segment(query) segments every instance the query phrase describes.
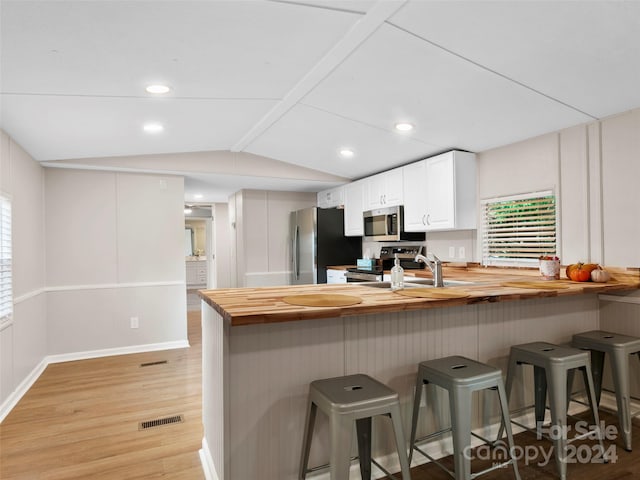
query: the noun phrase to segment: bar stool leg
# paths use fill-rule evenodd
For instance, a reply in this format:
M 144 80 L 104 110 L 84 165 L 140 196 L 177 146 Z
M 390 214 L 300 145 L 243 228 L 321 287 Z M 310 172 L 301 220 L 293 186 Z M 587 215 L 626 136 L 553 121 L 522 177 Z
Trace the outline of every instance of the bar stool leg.
M 534 396 L 536 427 L 539 434 L 544 421 L 546 408 L 547 384 L 547 379 L 545 369 L 534 365 Z
M 471 393 L 468 389 L 454 388 L 449 394 L 452 423 L 452 430 L 454 457 L 454 462 L 455 476 L 456 480 L 471 480 L 470 454 L 470 449 L 467 449 L 471 441 Z
M 392 406 L 389 415 L 391 419 L 399 461 L 401 468 L 402 480 L 411 480 L 410 469 L 410 464 L 406 455 L 406 445 L 403 431 L 399 405 Z
M 616 398 L 620 428 L 623 436 L 624 444 L 626 450 L 631 452 L 632 446 L 631 417 L 630 406 L 630 391 L 628 365 L 629 359 L 627 354 L 622 350 L 614 350 L 611 356 L 611 362 L 613 377 L 616 393 Z
M 371 480 L 371 436 L 372 420 L 371 416 L 366 418 L 358 419 L 356 421 L 356 425 L 358 448 L 359 461 L 362 480 Z
M 353 422 L 352 418 L 346 415 L 331 415 L 330 422 L 330 476 L 331 480 L 348 480 L 349 478 Z
M 411 463 L 414 449 L 413 447 L 415 443 L 416 435 L 421 399 L 422 392 L 424 383 L 421 375 L 418 375 L 415 387 L 412 420 L 412 424 L 410 437 L 408 461 L 410 466 Z
M 588 363 L 586 367 L 582 367 L 585 385 L 586 383 L 589 395 L 589 402 L 591 406 L 595 428 L 602 456 L 605 462 L 608 462 L 605 452 L 603 441 L 603 434 L 600 425 L 597 403 L 596 402 L 596 397 L 593 379 L 592 376 L 591 367 Z
M 306 480 L 306 472 L 308 468 L 308 463 L 312 438 L 317 410 L 317 406 L 311 400 L 308 403 L 305 428 L 304 432 L 302 454 L 299 475 L 299 480 Z
M 550 368 L 547 374 L 547 381 L 550 385 L 549 392 L 549 403 L 552 421 L 551 435 L 556 453 L 556 461 L 561 480 L 566 480 L 566 473 L 567 469 L 566 456 L 567 437 L 566 408 L 567 391 L 566 390 L 566 378 L 560 378 L 564 375 L 553 375 Z M 554 383 L 554 378 L 558 380 Z M 538 413 L 536 408 L 536 418 Z
M 507 410 L 508 412 L 509 399 L 510 401 L 513 381 L 518 366 L 518 362 L 511 359 L 511 355 L 510 355 L 507 369 L 507 373 L 505 387 L 506 396 Z M 498 431 L 497 440 L 501 439 L 503 435 L 505 427 L 505 420 L 503 415 L 500 427 Z
M 508 404 L 505 389 L 501 381 L 498 384 L 498 394 L 501 411 L 502 424 L 505 428 L 507 436 L 507 443 L 509 450 L 509 455 L 512 460 L 512 464 L 516 480 L 521 480 L 515 455 L 514 448 L 515 447 L 509 415 Z M 501 437 L 500 435 L 497 439 L 498 441 Z
M 600 351 L 591 350 L 591 367 L 593 378 L 595 394 L 596 405 L 599 406 L 601 397 L 603 372 L 605 353 Z

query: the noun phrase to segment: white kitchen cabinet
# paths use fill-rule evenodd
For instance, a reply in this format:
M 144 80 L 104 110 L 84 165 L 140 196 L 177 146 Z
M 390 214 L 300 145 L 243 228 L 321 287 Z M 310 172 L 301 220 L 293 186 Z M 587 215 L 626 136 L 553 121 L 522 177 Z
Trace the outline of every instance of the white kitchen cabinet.
M 363 236 L 364 232 L 363 212 L 365 191 L 365 180 L 348 183 L 344 188 L 344 228 L 345 236 Z
M 340 186 L 334 188 L 322 191 L 317 193 L 317 204 L 319 208 L 330 208 L 339 207 L 344 205 L 344 186 Z
M 346 284 L 347 282 L 346 275 L 347 271 L 345 270 L 333 269 L 327 268 L 327 284 Z
M 403 183 L 403 172 L 402 168 L 397 168 L 366 178 L 366 199 L 365 210 L 369 210 L 377 208 L 401 205 L 403 201 L 404 188 Z
M 405 166 L 403 170 L 405 190 L 404 211 L 405 231 L 428 231 L 476 229 L 477 206 L 476 169 L 475 154 L 465 152 L 452 151 Z

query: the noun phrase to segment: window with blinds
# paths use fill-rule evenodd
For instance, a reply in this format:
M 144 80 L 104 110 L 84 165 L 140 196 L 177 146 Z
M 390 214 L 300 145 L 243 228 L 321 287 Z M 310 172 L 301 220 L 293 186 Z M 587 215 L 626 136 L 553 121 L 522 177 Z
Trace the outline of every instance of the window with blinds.
M 11 203 L 6 197 L 0 196 L 0 324 L 10 321 L 13 310 L 12 283 L 12 255 L 11 232 Z
M 551 191 L 516 196 L 499 198 L 483 201 L 483 265 L 519 266 L 537 264 L 540 256 L 556 256 L 556 206 L 555 197 Z

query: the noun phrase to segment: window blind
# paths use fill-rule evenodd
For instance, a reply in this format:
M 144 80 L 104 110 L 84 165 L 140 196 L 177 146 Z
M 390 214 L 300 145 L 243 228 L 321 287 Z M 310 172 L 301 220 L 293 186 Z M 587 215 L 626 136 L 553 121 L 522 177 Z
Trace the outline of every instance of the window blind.
M 537 264 L 540 256 L 556 256 L 556 206 L 555 197 L 551 191 L 508 197 L 504 197 L 483 201 L 483 265 L 518 265 Z
M 6 197 L 0 196 L 0 324 L 7 322 L 11 319 L 13 308 L 12 285 L 12 255 L 11 232 L 11 203 Z

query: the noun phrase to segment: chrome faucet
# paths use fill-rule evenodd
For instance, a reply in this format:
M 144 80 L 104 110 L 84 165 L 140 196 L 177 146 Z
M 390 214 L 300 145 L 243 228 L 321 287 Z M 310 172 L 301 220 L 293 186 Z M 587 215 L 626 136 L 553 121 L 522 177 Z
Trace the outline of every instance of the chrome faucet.
M 444 287 L 443 275 L 442 270 L 442 262 L 435 254 L 431 253 L 433 260 L 429 260 L 428 258 L 421 254 L 417 254 L 414 260 L 416 262 L 424 262 L 432 272 L 433 276 L 434 287 Z

